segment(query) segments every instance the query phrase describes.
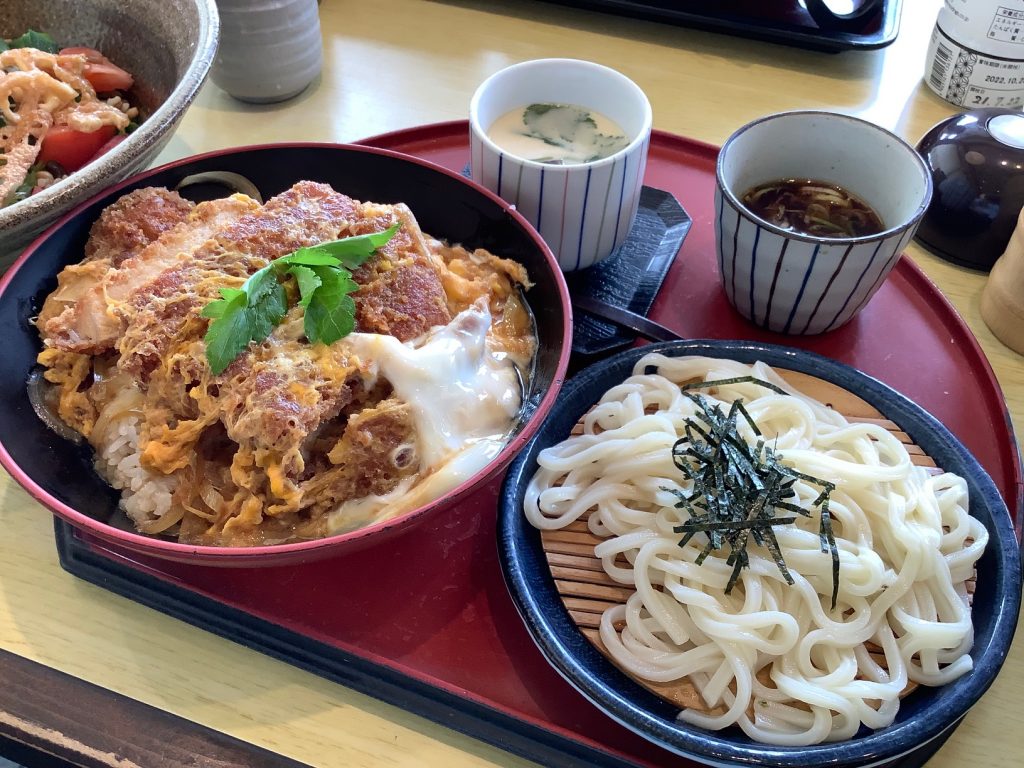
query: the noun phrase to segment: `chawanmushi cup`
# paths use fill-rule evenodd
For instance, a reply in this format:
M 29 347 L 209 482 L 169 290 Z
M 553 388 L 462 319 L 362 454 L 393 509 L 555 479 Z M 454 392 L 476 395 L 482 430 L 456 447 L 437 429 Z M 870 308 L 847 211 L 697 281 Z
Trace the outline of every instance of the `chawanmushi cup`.
M 510 202 L 536 228 L 555 255 L 563 272 L 583 269 L 610 257 L 628 236 L 637 212 L 652 127 L 652 110 L 646 95 L 633 81 L 617 71 L 592 62 L 570 59 L 543 59 L 519 63 L 495 73 L 479 86 L 470 103 L 471 172 L 473 180 Z M 630 143 L 609 157 L 577 165 L 553 165 L 521 158 L 501 148 L 487 135 L 494 121 L 511 110 L 537 103 L 572 104 L 600 113 L 620 125 Z
M 852 319 L 875 294 L 911 240 L 932 197 L 932 180 L 923 159 L 910 145 L 891 132 L 857 117 L 818 111 L 796 111 L 765 116 L 742 127 L 727 140 L 719 154 L 716 171 L 715 225 L 719 273 L 728 299 L 739 312 L 758 326 L 788 334 L 817 334 L 836 329 Z M 880 217 L 884 229 L 877 234 L 855 237 L 823 237 L 786 230 L 757 216 L 740 201 L 748 190 L 771 181 L 796 178 L 820 181 L 841 186 L 871 207 Z

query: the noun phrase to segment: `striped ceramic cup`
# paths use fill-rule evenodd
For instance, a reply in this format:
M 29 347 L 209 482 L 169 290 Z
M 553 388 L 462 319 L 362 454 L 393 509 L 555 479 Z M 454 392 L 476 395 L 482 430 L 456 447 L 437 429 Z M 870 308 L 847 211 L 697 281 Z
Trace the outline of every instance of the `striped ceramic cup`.
M 471 162 L 472 179 L 516 206 L 519 212 L 532 223 L 555 254 L 564 272 L 585 268 L 610 257 L 627 237 L 637 212 L 652 123 L 652 110 L 644 93 L 634 82 L 615 70 L 591 62 L 569 59 L 546 59 L 522 62 L 497 72 L 479 86 L 470 104 Z M 512 110 L 523 109 L 532 104 L 575 105 L 607 117 L 623 129 L 628 145 L 606 158 L 576 165 L 558 165 L 525 159 L 506 151 L 487 134 L 496 120 Z
M 826 112 L 804 111 L 771 115 L 752 122 L 735 132 L 722 147 L 717 163 L 716 236 L 719 271 L 725 291 L 734 308 L 757 325 L 779 332 L 793 334 L 816 334 L 832 330 L 851 320 L 876 292 L 912 238 L 932 196 L 932 182 L 924 161 L 912 147 L 889 131 L 858 118 Z M 740 201 L 746 192 L 768 182 L 787 179 L 811 179 L 841 186 L 871 207 L 881 217 L 882 232 L 862 237 L 818 237 L 783 229 L 756 216 Z

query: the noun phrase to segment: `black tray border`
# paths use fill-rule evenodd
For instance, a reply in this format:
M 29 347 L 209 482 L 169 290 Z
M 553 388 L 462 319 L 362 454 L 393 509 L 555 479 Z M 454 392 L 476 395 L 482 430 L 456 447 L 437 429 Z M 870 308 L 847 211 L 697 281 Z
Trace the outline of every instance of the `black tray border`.
M 100 554 L 79 538 L 70 524 L 54 517 L 55 541 L 60 565 L 69 573 L 104 589 L 279 660 L 405 710 L 453 730 L 551 768 L 578 768 L 583 765 L 599 768 L 639 768 L 638 764 L 518 719 L 495 708 L 465 699 L 384 666 L 344 651 L 179 586 Z M 923 768 L 959 725 L 959 721 L 935 739 L 890 764 L 887 768 Z
M 781 23 L 772 24 L 714 10 L 714 0 L 708 0 L 709 10 L 702 12 L 687 11 L 646 5 L 635 0 L 543 0 L 549 3 L 675 25 L 734 35 L 812 50 L 831 53 L 877 49 L 890 45 L 898 36 L 901 18 L 902 0 L 884 0 L 881 9 L 882 18 L 879 32 L 870 34 L 820 29 Z
M 79 538 L 70 524 L 54 517 L 55 538 L 60 565 L 71 574 L 97 586 L 242 645 L 492 745 L 552 768 L 579 768 L 582 764 L 599 768 L 642 768 L 637 764 L 517 719 L 499 710 L 460 697 L 384 666 L 308 637 L 99 554 Z

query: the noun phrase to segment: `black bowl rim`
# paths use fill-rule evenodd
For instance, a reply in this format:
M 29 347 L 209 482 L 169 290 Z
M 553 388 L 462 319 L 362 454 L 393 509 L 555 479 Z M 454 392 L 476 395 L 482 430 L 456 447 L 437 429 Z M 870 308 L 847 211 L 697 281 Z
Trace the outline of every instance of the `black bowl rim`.
M 628 350 L 591 366 L 567 381 L 551 416 L 509 466 L 499 499 L 498 550 L 507 588 L 535 643 L 550 663 L 574 687 L 601 710 L 627 728 L 670 751 L 713 765 L 776 766 L 780 768 L 849 768 L 879 765 L 908 753 L 941 735 L 958 721 L 993 683 L 1013 639 L 1021 603 L 1021 553 L 1009 512 L 995 484 L 966 448 L 928 412 L 875 378 L 842 363 L 811 352 L 777 345 L 743 341 L 696 340 L 658 343 Z M 536 465 L 536 452 L 564 437 L 570 427 L 609 387 L 625 378 L 638 358 L 656 351 L 670 356 L 693 355 L 735 359 L 749 363 L 759 359 L 768 364 L 817 376 L 854 392 L 891 418 L 931 455 L 955 457 L 970 486 L 972 514 L 980 505 L 991 516 L 989 550 L 995 553 L 995 615 L 991 616 L 992 638 L 986 647 L 973 647 L 974 670 L 939 690 L 955 690 L 955 699 L 937 713 L 926 710 L 902 722 L 851 740 L 803 747 L 780 747 L 727 737 L 733 730 L 714 732 L 670 721 L 646 710 L 635 702 L 630 693 L 652 696 L 595 650 L 571 621 L 546 568 L 539 572 L 539 535 L 522 514 L 522 494 Z M 607 677 L 612 675 L 616 685 L 608 685 Z
M 182 158 L 131 176 L 101 191 L 75 207 L 37 236 L 0 279 L 0 302 L 7 300 L 8 287 L 22 268 L 53 234 L 86 209 L 102 199 L 163 172 L 184 167 L 198 161 L 256 151 L 272 151 L 280 149 L 308 149 L 330 151 L 347 151 L 387 157 L 421 166 L 467 186 L 496 204 L 519 225 L 541 252 L 555 280 L 563 311 L 562 343 L 554 378 L 525 425 L 484 468 L 437 500 L 391 519 L 335 536 L 293 543 L 247 547 L 220 547 L 205 545 L 186 545 L 116 528 L 79 512 L 55 498 L 37 484 L 0 442 L 0 464 L 32 497 L 66 521 L 111 543 L 160 558 L 213 565 L 228 564 L 246 566 L 292 561 L 326 550 L 362 542 L 370 536 L 387 534 L 429 514 L 440 506 L 456 503 L 496 476 L 527 443 L 553 406 L 564 380 L 571 350 L 572 314 L 568 290 L 564 277 L 550 249 L 533 227 L 514 207 L 490 191 L 462 175 L 437 164 L 405 153 L 365 145 L 324 142 L 274 142 L 221 149 Z

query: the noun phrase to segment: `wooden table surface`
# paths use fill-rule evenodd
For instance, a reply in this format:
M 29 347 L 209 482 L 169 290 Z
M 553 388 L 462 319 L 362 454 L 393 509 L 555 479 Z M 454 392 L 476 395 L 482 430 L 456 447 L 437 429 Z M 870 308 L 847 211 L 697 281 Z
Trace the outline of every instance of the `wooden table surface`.
M 485 11 L 470 2 L 324 0 L 321 7 L 325 62 L 321 79 L 296 99 L 281 105 L 257 107 L 237 103 L 209 82 L 159 159 L 163 161 L 232 145 L 286 140 L 345 141 L 420 124 L 466 117 L 469 99 L 480 80 L 508 64 L 531 58 L 562 56 L 594 60 L 624 72 L 646 91 L 654 108 L 654 127 L 718 144 L 752 117 L 795 108 L 828 108 L 864 116 L 916 142 L 931 125 L 958 110 L 935 97 L 921 81 L 928 38 L 940 0 L 906 0 L 899 39 L 885 50 L 832 55 L 532 2 L 492 2 Z M 149 714 L 171 713 L 304 763 L 328 766 L 428 765 L 449 768 L 529 764 L 504 752 L 88 585 L 63 572 L 57 564 L 50 516 L 6 476 L 0 477 L 0 651 L 17 662 L 24 697 L 33 691 L 32 661 L 88 682 L 152 706 Z M 1019 714 L 1024 707 L 1024 633 L 1020 633 L 998 680 L 928 767 L 953 768 L 969 764 L 997 768 L 1020 766 L 1024 748 Z M 993 338 L 979 317 L 979 301 L 985 276 L 938 261 L 913 245 L 909 252 L 956 306 L 980 340 L 1003 387 L 1017 430 L 1024 430 L 1024 361 Z M 18 722 L 0 705 L 0 734 L 60 727 L 44 718 L 61 707 L 57 700 L 34 723 Z M 144 716 L 115 726 L 145 737 Z M 64 706 L 86 706 L 85 699 L 70 699 Z

